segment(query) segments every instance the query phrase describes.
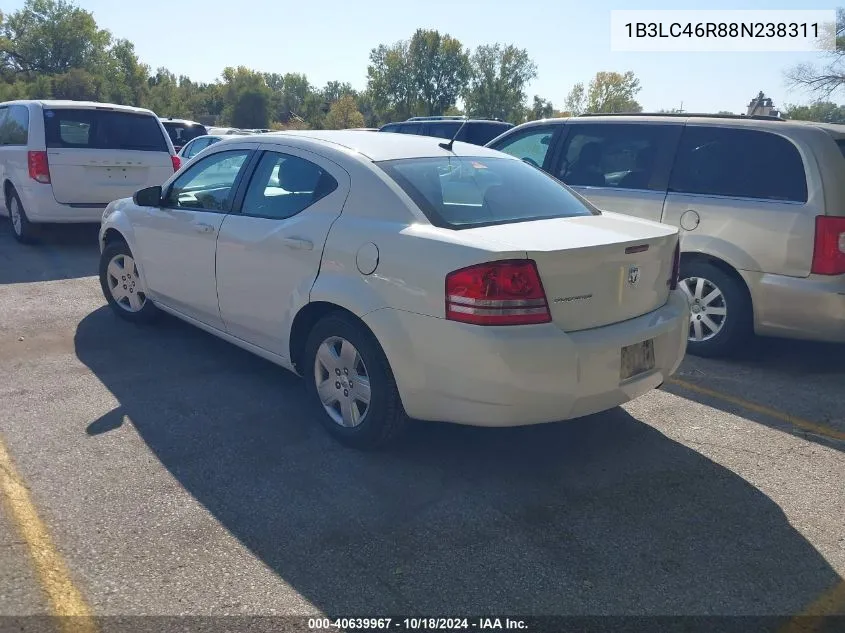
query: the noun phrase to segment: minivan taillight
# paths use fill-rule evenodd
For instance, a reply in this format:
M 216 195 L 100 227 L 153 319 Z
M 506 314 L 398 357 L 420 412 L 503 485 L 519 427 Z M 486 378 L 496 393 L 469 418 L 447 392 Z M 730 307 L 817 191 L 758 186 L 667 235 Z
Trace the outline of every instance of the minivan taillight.
M 527 259 L 519 260 L 501 260 L 472 266 L 449 273 L 446 278 L 446 319 L 478 325 L 518 325 L 548 323 L 551 317 L 546 297 L 535 262 Z
M 171 157 L 172 164 L 174 171 L 174 173 L 180 169 L 181 167 L 181 157 L 173 155 Z
M 30 178 L 40 183 L 47 184 L 51 182 L 47 151 L 28 151 L 28 170 Z
M 845 217 L 816 216 L 814 249 L 811 270 L 812 274 L 829 275 L 845 274 Z
M 668 284 L 671 290 L 677 289 L 680 275 L 680 248 L 678 242 L 674 251 L 672 272 Z

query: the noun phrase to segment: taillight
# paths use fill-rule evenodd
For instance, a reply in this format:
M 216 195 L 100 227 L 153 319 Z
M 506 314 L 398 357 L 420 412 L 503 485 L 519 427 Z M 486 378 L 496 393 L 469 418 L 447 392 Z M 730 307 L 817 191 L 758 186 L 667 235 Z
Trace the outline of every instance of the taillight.
M 552 321 L 546 297 L 535 262 L 531 260 L 502 260 L 472 266 L 452 272 L 446 276 L 446 319 L 479 325 L 517 325 L 547 323 Z
M 181 167 L 181 157 L 173 155 L 174 156 L 171 156 L 172 165 L 174 170 L 174 173 L 180 169 Z
M 51 182 L 47 151 L 28 151 L 28 169 L 30 178 L 40 183 L 47 184 Z
M 678 242 L 674 251 L 672 272 L 671 277 L 668 282 L 668 284 L 671 290 L 677 289 L 680 275 L 680 248 Z
M 811 270 L 812 274 L 829 275 L 845 274 L 845 217 L 817 216 L 816 220 L 814 250 Z

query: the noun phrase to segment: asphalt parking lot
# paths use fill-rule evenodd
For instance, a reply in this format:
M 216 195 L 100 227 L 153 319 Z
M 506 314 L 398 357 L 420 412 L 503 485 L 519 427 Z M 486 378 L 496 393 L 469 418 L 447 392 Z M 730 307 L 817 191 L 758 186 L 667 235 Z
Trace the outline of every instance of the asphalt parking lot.
M 99 614 L 498 614 L 781 614 L 845 612 L 845 346 L 760 340 L 741 359 L 728 362 L 688 358 L 673 383 L 617 410 L 566 423 L 498 430 L 421 423 L 391 452 L 367 454 L 344 449 L 328 438 L 313 419 L 297 377 L 170 317 L 150 328 L 120 322 L 108 312 L 96 277 L 96 227 L 53 230 L 37 248 L 15 244 L 4 219 L 0 228 L 0 460 L 0 496 L 0 614 L 37 614 L 76 608 Z

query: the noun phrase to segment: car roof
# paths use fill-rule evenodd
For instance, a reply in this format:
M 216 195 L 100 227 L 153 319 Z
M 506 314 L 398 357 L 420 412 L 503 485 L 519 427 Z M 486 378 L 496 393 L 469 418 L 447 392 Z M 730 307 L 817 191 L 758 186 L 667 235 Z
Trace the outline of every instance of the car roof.
M 395 126 L 409 124 L 436 123 L 455 123 L 461 125 L 465 121 L 461 119 L 420 119 L 416 120 L 397 121 L 385 124 L 383 127 L 390 126 Z M 490 124 L 500 126 L 506 126 L 513 127 L 512 123 L 490 119 L 467 119 L 466 124 Z
M 48 100 L 31 99 L 27 100 L 18 100 L 5 102 L 1 105 L 21 105 L 36 104 L 40 105 L 44 108 L 74 108 L 97 109 L 105 109 L 155 115 L 151 110 L 127 105 L 98 102 L 88 101 L 64 100 Z
M 439 146 L 447 141 L 440 138 L 401 134 L 374 134 L 370 131 L 350 130 L 304 130 L 277 132 L 255 136 L 239 137 L 236 142 L 262 144 L 277 142 L 281 144 L 290 139 L 306 140 L 318 144 L 340 148 L 359 154 L 373 161 L 382 161 L 399 159 L 450 156 L 454 155 L 479 157 L 512 158 L 508 155 L 476 145 L 460 142 L 454 143 L 452 152 Z M 228 138 L 217 145 L 228 144 Z
M 703 115 L 685 116 L 681 114 L 658 114 L 604 115 L 596 115 L 542 119 L 524 123 L 515 127 L 522 129 L 538 126 L 549 125 L 605 123 L 655 123 L 700 124 L 725 127 L 730 126 L 738 126 L 771 130 L 795 129 L 801 127 L 812 126 L 822 128 L 834 133 L 840 133 L 845 132 L 845 126 L 796 120 L 734 116 L 711 116 Z

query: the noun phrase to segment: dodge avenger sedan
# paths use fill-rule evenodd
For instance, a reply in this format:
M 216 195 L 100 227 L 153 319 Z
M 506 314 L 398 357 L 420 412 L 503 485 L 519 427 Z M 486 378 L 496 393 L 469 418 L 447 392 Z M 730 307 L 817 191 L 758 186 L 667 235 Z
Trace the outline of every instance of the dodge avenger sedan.
M 303 131 L 224 139 L 185 165 L 164 184 L 111 203 L 104 212 L 100 234 L 102 290 L 114 313 L 130 321 L 149 321 L 163 310 L 302 376 L 323 426 L 342 443 L 360 448 L 375 448 L 395 438 L 411 418 L 484 426 L 512 426 L 564 420 L 610 409 L 661 385 L 679 366 L 686 348 L 690 304 L 678 288 L 678 228 L 598 210 L 554 178 L 516 158 L 478 146 L 429 137 L 350 131 Z

